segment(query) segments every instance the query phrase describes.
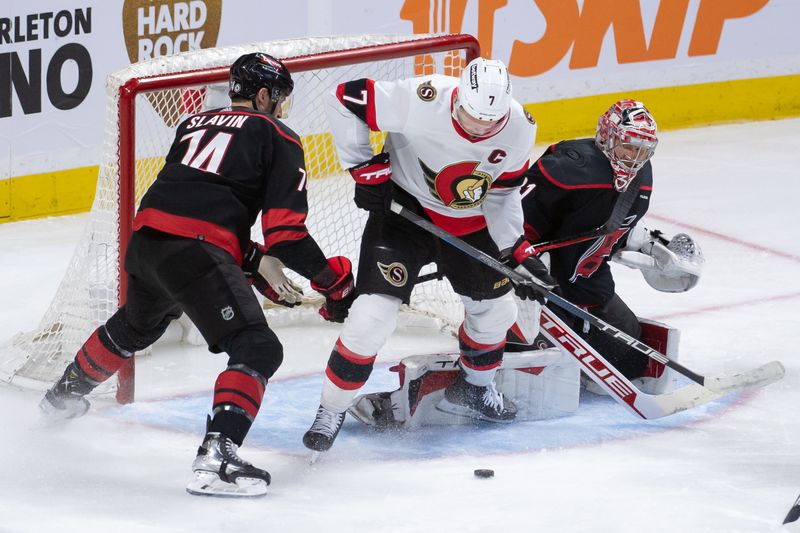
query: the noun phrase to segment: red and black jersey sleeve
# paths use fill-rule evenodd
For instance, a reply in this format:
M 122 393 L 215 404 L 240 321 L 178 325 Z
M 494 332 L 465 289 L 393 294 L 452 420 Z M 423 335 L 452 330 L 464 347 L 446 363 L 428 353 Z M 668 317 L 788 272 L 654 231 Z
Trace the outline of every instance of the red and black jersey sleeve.
M 308 212 L 307 191 L 307 176 L 304 163 L 304 154 L 301 142 L 291 130 L 277 126 L 278 137 L 272 145 L 271 153 L 267 154 L 268 159 L 269 177 L 264 191 L 261 221 L 265 247 L 268 253 L 278 258 L 289 268 L 310 279 L 317 275 L 327 264 L 324 254 L 309 233 L 306 222 Z
M 340 84 L 336 90 L 336 94 L 337 98 L 341 104 L 362 121 L 373 131 L 379 131 L 376 118 L 374 80 L 363 78 Z

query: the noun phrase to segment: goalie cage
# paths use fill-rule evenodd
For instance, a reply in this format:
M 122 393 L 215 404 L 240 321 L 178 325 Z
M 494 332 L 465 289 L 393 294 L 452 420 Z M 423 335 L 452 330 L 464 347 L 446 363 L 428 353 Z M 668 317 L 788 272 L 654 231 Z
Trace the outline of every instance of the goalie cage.
M 309 182 L 309 229 L 327 255 L 347 255 L 357 267 L 360 235 L 367 215 L 353 206 L 351 179 L 341 168 L 329 133 L 321 95 L 343 81 L 362 78 L 393 79 L 437 73 L 457 76 L 464 65 L 479 54 L 479 44 L 472 35 L 366 35 L 356 36 L 293 39 L 194 51 L 133 64 L 109 76 L 106 83 L 107 103 L 104 144 L 95 197 L 89 219 L 58 290 L 36 330 L 17 334 L 0 347 L 0 380 L 24 387 L 44 389 L 57 379 L 89 334 L 115 312 L 125 295 L 124 254 L 138 202 L 159 171 L 174 135 L 174 128 L 185 117 L 202 109 L 228 105 L 227 82 L 229 65 L 242 54 L 262 50 L 283 59 L 295 79 L 293 114 L 285 122 L 302 137 Z M 417 285 L 408 310 L 436 318 L 443 327 L 455 326 L 463 317 L 463 308 L 444 279 Z M 125 403 L 133 400 L 133 360 L 118 375 L 117 400 Z M 383 135 L 372 133 L 373 148 L 381 146 Z M 258 223 L 253 228 L 253 240 L 263 241 Z M 312 294 L 305 279 L 296 278 L 307 295 Z M 268 311 L 272 323 L 272 314 L 285 312 L 277 309 Z M 105 392 L 114 388 L 112 379 Z

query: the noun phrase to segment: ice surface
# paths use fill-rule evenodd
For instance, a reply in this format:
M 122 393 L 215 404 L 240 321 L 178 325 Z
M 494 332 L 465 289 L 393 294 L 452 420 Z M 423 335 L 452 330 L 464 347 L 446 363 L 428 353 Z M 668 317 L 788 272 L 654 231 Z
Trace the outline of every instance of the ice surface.
M 800 119 L 703 128 L 663 133 L 654 164 L 655 186 L 647 225 L 669 232 L 686 231 L 699 240 L 708 263 L 701 283 L 687 294 L 658 294 L 647 286 L 638 272 L 615 266 L 618 292 L 639 315 L 665 321 L 682 329 L 681 363 L 704 374 L 734 373 L 778 358 L 788 370 L 782 382 L 651 423 L 635 419 L 607 399 L 585 396 L 575 417 L 496 428 L 429 428 L 415 434 L 374 434 L 349 421 L 331 453 L 310 468 L 299 440 L 315 414 L 321 374 L 339 327 L 305 317 L 294 326 L 277 328 L 286 349 L 284 364 L 268 387 L 263 410 L 240 453 L 274 475 L 270 495 L 260 500 L 238 501 L 193 497 L 183 492 L 200 439 L 214 379 L 226 361 L 202 348 L 179 345 L 172 330 L 138 366 L 139 402 L 126 407 L 98 398 L 88 416 L 64 425 L 45 425 L 37 414 L 38 393 L 0 386 L 3 426 L 0 448 L 5 482 L 0 485 L 0 532 L 279 532 L 691 532 L 800 531 L 800 524 L 779 525 L 800 490 L 800 359 L 800 284 L 800 208 Z M 85 215 L 0 225 L 0 340 L 36 325 L 60 280 Z M 430 328 L 411 326 L 400 331 L 380 353 L 370 389 L 377 390 L 396 383 L 387 366 L 405 355 L 455 349 L 455 340 Z M 494 479 L 474 479 L 474 468 L 492 468 Z

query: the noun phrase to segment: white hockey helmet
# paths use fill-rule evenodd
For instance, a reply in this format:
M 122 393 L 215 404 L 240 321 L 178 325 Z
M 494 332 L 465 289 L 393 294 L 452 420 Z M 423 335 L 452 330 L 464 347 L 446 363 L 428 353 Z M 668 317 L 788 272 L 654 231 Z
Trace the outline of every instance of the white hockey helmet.
M 453 114 L 458 123 L 467 133 L 479 137 L 492 135 L 501 129 L 507 120 L 511 105 L 511 84 L 507 68 L 501 60 L 490 60 L 479 57 L 470 62 L 463 70 L 461 74 L 457 98 L 454 107 Z

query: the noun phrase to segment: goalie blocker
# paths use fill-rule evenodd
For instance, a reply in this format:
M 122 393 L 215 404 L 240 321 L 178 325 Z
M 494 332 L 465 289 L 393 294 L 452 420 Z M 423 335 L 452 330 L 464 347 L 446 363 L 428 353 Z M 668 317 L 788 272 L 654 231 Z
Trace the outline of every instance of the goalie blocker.
M 396 391 L 371 393 L 358 396 L 348 412 L 366 425 L 379 429 L 402 428 L 414 428 L 426 425 L 450 425 L 473 424 L 473 420 L 449 414 L 437 409 L 446 388 L 457 376 L 458 353 L 442 353 L 407 357 L 390 369 L 398 373 L 400 386 Z M 516 420 L 538 420 L 566 416 L 575 412 L 578 407 L 581 384 L 580 368 L 574 357 L 554 346 L 531 351 L 506 354 L 495 378 L 497 389 L 516 404 L 518 410 Z M 671 359 L 677 360 L 679 333 L 677 329 L 649 320 L 641 320 L 644 342 L 661 351 Z M 677 373 L 652 360 L 647 370 L 647 376 L 633 380 L 643 392 L 650 394 L 664 394 L 674 390 L 677 384 Z M 537 341 L 547 342 L 540 336 Z M 589 390 L 597 393 L 597 387 Z

